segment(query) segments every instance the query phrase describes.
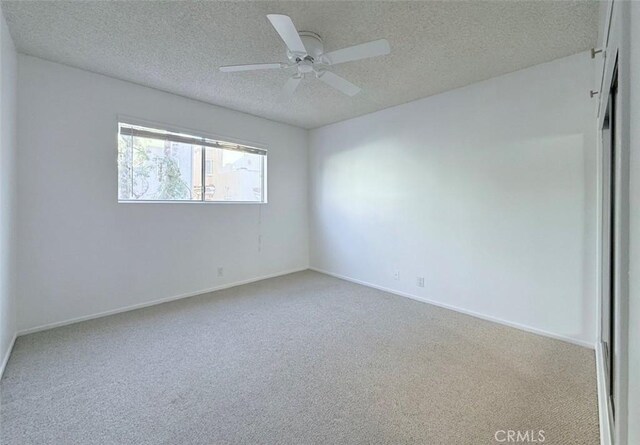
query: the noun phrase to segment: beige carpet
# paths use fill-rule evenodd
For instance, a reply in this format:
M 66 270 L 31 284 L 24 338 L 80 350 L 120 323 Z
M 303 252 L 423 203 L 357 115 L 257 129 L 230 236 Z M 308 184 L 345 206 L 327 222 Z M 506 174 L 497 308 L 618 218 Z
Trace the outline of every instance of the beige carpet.
M 308 271 L 18 338 L 1 384 L 0 441 L 4 444 L 471 444 L 496 444 L 496 431 L 519 430 L 522 434 L 544 432 L 545 444 L 599 444 L 594 351 L 538 336 Z

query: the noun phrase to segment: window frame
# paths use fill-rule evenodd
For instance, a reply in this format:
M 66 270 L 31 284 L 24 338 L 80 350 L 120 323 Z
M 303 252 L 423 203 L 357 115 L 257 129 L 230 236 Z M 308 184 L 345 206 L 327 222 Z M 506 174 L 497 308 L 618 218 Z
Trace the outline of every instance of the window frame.
M 160 122 L 147 120 L 124 115 L 116 115 L 115 156 L 115 167 L 116 178 L 115 182 L 116 190 L 116 200 L 118 204 L 218 204 L 255 205 L 268 204 L 268 149 L 264 143 L 211 133 L 207 132 Z M 264 151 L 266 153 L 261 156 L 262 160 L 262 201 L 205 201 L 205 159 L 206 150 L 202 146 L 202 185 L 203 191 L 201 200 L 123 200 L 119 198 L 118 187 L 118 176 L 119 172 L 118 157 L 118 148 L 120 132 L 120 125 L 138 126 L 175 133 L 181 133 L 196 137 L 246 146 Z

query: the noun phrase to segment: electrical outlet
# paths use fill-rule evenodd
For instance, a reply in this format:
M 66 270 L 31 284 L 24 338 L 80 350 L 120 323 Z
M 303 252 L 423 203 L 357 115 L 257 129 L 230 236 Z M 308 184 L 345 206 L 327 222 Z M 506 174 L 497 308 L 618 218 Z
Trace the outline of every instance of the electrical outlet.
M 395 271 L 393 275 L 394 280 L 398 280 L 400 279 L 400 275 L 399 271 Z
M 220 277 L 224 276 L 224 268 L 222 267 L 218 267 L 217 270 L 217 276 Z
M 424 287 L 424 277 L 417 277 L 417 286 L 420 287 Z

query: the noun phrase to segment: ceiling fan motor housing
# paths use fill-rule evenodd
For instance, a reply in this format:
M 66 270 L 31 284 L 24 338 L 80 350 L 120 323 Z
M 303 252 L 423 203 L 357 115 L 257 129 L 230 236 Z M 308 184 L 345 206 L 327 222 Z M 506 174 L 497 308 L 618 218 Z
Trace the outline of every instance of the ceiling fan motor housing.
M 306 31 L 301 31 L 298 33 L 303 43 L 308 55 L 312 60 L 306 59 L 312 62 L 321 56 L 324 52 L 323 44 L 322 40 L 318 34 L 312 32 Z M 299 55 L 293 53 L 289 50 L 287 50 L 287 57 L 294 63 L 302 60 Z
M 347 80 L 328 70 L 330 66 L 353 61 L 389 54 L 390 50 L 389 44 L 385 39 L 381 39 L 356 45 L 325 53 L 322 39 L 318 34 L 308 31 L 298 31 L 290 17 L 283 14 L 267 14 L 267 18 L 286 46 L 289 63 L 260 63 L 224 66 L 220 67 L 220 71 L 229 72 L 264 70 L 287 70 L 290 76 L 283 88 L 283 93 L 289 96 L 293 94 L 302 80 L 314 74 L 317 79 L 349 96 L 355 96 L 361 89 Z

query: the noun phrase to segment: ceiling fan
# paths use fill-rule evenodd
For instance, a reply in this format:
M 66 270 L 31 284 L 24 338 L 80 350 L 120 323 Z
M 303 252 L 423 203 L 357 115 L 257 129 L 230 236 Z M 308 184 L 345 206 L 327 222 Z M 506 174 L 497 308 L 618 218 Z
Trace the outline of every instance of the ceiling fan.
M 322 40 L 318 34 L 306 31 L 298 31 L 289 16 L 278 14 L 269 14 L 267 17 L 286 45 L 289 63 L 267 63 L 225 66 L 220 67 L 221 72 L 232 72 L 275 69 L 295 71 L 284 85 L 283 93 L 287 95 L 292 95 L 303 78 L 313 75 L 326 84 L 350 96 L 356 95 L 362 89 L 347 80 L 326 69 L 328 67 L 342 63 L 389 54 L 390 48 L 388 41 L 384 39 L 377 40 L 325 53 Z

